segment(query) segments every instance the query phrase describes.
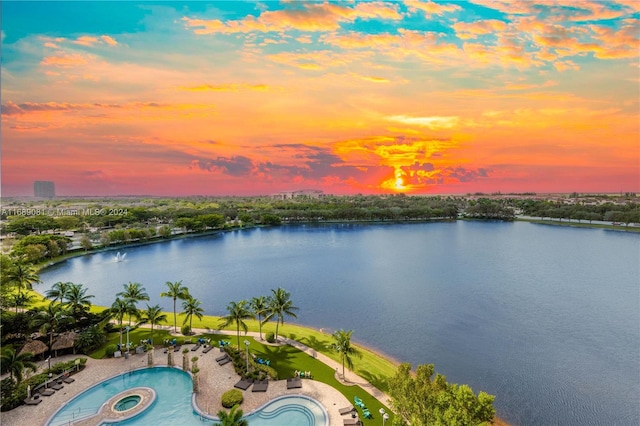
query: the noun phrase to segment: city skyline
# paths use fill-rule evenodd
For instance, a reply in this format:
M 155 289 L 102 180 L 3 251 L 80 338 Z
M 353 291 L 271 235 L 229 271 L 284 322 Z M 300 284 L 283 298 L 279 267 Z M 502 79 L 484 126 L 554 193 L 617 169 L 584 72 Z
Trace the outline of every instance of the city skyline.
M 445 194 L 484 192 L 640 192 L 640 4 L 632 1 L 532 1 L 522 2 L 473 0 L 466 2 L 229 2 L 2 2 L 2 196 L 32 195 L 34 180 L 55 181 L 57 195 L 260 195 L 314 188 L 330 194 L 380 193 Z

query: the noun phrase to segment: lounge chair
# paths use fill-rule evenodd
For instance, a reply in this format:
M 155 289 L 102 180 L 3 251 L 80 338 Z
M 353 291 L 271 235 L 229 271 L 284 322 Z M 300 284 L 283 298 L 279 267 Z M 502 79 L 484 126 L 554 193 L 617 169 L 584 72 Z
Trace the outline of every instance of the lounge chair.
M 213 349 L 213 346 L 210 346 L 206 347 L 203 351 L 204 355 L 205 354 L 207 353 Z
M 369 410 L 365 408 L 363 410 L 363 417 L 367 419 L 372 419 L 373 417 Z
M 300 388 L 302 387 L 302 382 L 300 378 L 288 378 L 287 381 L 287 389 L 291 389 Z
M 200 345 L 202 344 L 198 343 L 193 347 L 192 346 L 191 351 L 196 351 L 202 346 Z
M 70 377 L 65 377 L 63 380 L 63 382 L 69 384 L 74 382 L 75 380 L 74 378 Z
M 179 352 L 181 349 L 181 345 L 176 345 L 174 349 L 174 352 Z
M 59 383 L 57 383 L 53 385 L 52 384 L 51 388 L 57 391 L 62 389 L 65 386 Z
M 344 415 L 352 413 L 355 409 L 353 405 L 350 405 L 346 407 L 340 409 L 339 412 L 342 415 Z
M 364 403 L 358 396 L 354 396 L 354 401 L 355 405 L 361 408 L 363 408 L 365 407 Z
M 266 392 L 268 388 L 268 381 L 266 380 L 265 380 L 258 382 L 254 383 L 253 387 L 252 388 L 252 392 Z
M 218 361 L 218 364 L 221 366 L 226 365 L 228 363 L 232 362 L 232 359 L 230 357 L 226 357 L 226 358 L 220 361 Z
M 359 419 L 357 418 L 348 418 L 343 420 L 343 425 L 359 425 L 361 424 Z
M 53 390 L 48 388 L 43 390 L 40 393 L 40 395 L 45 396 L 50 396 L 54 394 L 56 392 Z
M 245 390 L 249 388 L 253 382 L 252 380 L 248 379 L 242 379 L 234 385 L 234 387 L 240 389 Z
M 216 362 L 219 362 L 227 358 L 229 358 L 228 354 L 225 353 L 224 355 L 220 356 L 215 359 Z

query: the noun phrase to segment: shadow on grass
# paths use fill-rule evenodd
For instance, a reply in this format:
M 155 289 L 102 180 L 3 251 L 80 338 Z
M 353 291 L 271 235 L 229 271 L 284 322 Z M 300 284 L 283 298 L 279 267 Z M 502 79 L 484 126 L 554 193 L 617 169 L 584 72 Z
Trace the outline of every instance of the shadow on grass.
M 358 370 L 356 373 L 361 377 L 378 389 L 384 392 L 388 391 L 388 378 L 369 373 L 369 372 Z

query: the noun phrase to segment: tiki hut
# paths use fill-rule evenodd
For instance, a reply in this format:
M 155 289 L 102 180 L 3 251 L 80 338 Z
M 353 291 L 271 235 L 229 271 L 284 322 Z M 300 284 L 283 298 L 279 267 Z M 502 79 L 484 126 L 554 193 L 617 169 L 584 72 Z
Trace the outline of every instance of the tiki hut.
M 78 334 L 72 331 L 59 334 L 55 341 L 53 342 L 52 349 L 57 358 L 57 351 L 72 348 L 75 355 L 75 348 L 74 343 L 78 336 Z
M 41 355 L 47 352 L 48 348 L 46 344 L 39 340 L 30 340 L 23 346 L 19 353 L 20 354 L 31 352 L 36 356 Z

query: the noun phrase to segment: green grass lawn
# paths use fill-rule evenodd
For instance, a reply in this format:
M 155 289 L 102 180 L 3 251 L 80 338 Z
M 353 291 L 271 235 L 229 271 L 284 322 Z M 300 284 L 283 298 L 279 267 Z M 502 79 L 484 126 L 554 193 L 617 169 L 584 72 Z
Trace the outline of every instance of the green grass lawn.
M 265 345 L 251 337 L 240 336 L 251 342 L 249 350 L 257 356 L 269 359 L 281 378 L 293 377 L 295 370 L 312 372 L 313 379 L 326 383 L 340 391 L 352 404 L 355 396 L 361 398 L 374 416 L 373 420 L 366 420 L 366 424 L 383 424 L 378 410 L 384 407 L 388 413 L 389 408 L 384 406 L 372 396 L 358 386 L 346 386 L 335 380 L 335 370 L 306 353 L 287 345 L 278 347 Z M 357 345 L 353 345 L 360 351 L 363 357 L 353 357 L 354 367 L 353 371 L 377 388 L 384 392 L 388 390 L 387 379 L 395 374 L 396 364 L 391 361 Z M 291 338 L 340 363 L 339 355 L 330 349 L 333 340 L 331 335 L 307 327 L 286 323 L 279 326 L 279 336 Z M 150 328 L 133 328 L 129 333 L 129 341 L 136 345 L 143 339 L 151 338 L 156 347 L 161 347 L 164 340 L 174 338 L 168 329 L 155 329 L 152 334 Z M 206 329 L 205 337 L 211 337 L 213 342 L 221 339 L 230 340 L 234 345 L 237 341 L 234 336 L 215 334 L 219 329 L 220 317 L 204 316 L 202 320 L 194 318 L 192 324 L 194 329 Z M 99 359 L 105 356 L 106 345 L 120 343 L 119 332 L 108 333 L 108 342 L 97 350 L 89 354 L 92 358 Z M 38 293 L 33 292 L 37 299 L 29 307 L 45 306 L 49 302 Z M 275 332 L 276 324 L 272 322 L 262 325 L 262 333 Z M 250 331 L 259 332 L 259 321 L 246 321 Z M 167 321 L 160 326 L 173 326 L 173 312 L 167 312 Z M 176 323 L 179 331 L 185 316 L 178 314 Z M 102 312 L 106 307 L 92 306 L 91 312 Z M 178 343 L 183 344 L 185 336 L 178 336 Z M 126 332 L 123 332 L 122 342 L 126 344 Z M 232 326 L 226 329 L 235 331 Z M 362 418 L 362 410 L 358 411 Z
M 365 424 L 382 424 L 382 419 L 378 409 L 383 408 L 392 415 L 389 409 L 359 386 L 347 386 L 340 383 L 335 377 L 335 370 L 306 353 L 288 345 L 278 346 L 265 345 L 252 337 L 241 334 L 241 341 L 248 340 L 250 351 L 254 356 L 270 360 L 270 366 L 276 370 L 280 379 L 294 377 L 296 371 L 310 371 L 313 378 L 304 380 L 316 380 L 327 384 L 339 390 L 352 404 L 355 396 L 361 398 L 370 411 L 374 418 L 369 420 L 365 420 Z M 139 343 L 141 339 L 152 339 L 157 349 L 161 351 L 162 343 L 165 339 L 177 339 L 178 344 L 183 344 L 186 339 L 194 342 L 200 337 L 211 338 L 212 343 L 221 340 L 229 340 L 234 347 L 237 343 L 237 336 L 209 333 L 191 337 L 173 336 L 166 330 L 154 330 L 153 335 L 149 328 L 135 328 L 129 331 L 129 341 L 135 344 Z M 104 346 L 88 355 L 94 358 L 102 358 L 105 354 L 105 347 L 110 344 L 117 344 L 120 340 L 119 332 L 108 333 L 108 341 Z M 174 357 L 175 365 L 181 365 L 182 357 Z M 315 345 L 320 345 L 318 340 L 310 339 Z M 123 332 L 123 343 L 126 343 L 126 332 Z M 362 418 L 362 410 L 358 409 L 359 414 Z M 285 325 L 285 328 L 292 327 L 298 327 Z M 300 338 L 301 343 L 304 338 Z M 315 332 L 320 335 L 323 333 Z

